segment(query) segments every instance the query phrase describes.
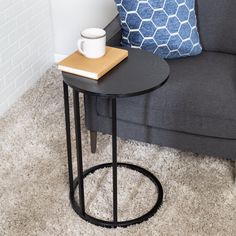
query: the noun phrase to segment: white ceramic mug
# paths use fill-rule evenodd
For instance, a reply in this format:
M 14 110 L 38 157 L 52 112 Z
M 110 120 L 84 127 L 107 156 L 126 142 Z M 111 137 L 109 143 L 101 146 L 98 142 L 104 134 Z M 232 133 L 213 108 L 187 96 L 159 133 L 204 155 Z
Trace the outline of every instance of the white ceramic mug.
M 93 59 L 99 58 L 105 55 L 106 49 L 106 33 L 103 29 L 97 28 L 88 28 L 81 32 L 81 38 L 78 42 L 78 48 L 79 52 L 85 56 L 85 57 Z

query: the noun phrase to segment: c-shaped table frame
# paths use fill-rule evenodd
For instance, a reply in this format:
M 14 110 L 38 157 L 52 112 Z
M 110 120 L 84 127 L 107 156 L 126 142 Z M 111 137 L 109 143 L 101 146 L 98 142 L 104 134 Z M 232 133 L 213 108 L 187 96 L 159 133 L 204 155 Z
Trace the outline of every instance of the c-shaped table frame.
M 81 134 L 80 114 L 79 97 L 79 92 L 73 88 L 74 117 L 75 125 L 76 149 L 77 163 L 78 177 L 74 179 L 73 174 L 72 154 L 71 139 L 69 100 L 68 86 L 63 80 L 64 96 L 65 119 L 66 127 L 67 149 L 68 162 L 69 184 L 70 193 L 69 195 L 72 207 L 77 214 L 83 219 L 91 223 L 99 226 L 111 228 L 122 227 L 127 227 L 127 226 L 140 223 L 148 219 L 154 215 L 162 204 L 163 196 L 163 190 L 161 184 L 157 178 L 151 173 L 143 168 L 138 166 L 126 163 L 117 163 L 117 133 L 116 98 L 111 96 L 112 102 L 112 163 L 107 163 L 95 166 L 83 172 L 83 159 L 82 155 Z M 123 167 L 137 171 L 144 175 L 148 178 L 154 183 L 156 187 L 158 192 L 158 196 L 155 204 L 152 209 L 145 214 L 135 219 L 124 221 L 118 221 L 117 206 L 118 208 L 117 195 L 117 167 Z M 101 220 L 87 214 L 85 208 L 84 185 L 84 178 L 90 174 L 100 169 L 112 167 L 113 179 L 113 220 L 109 221 Z M 79 191 L 79 205 L 77 202 L 74 195 L 78 185 Z

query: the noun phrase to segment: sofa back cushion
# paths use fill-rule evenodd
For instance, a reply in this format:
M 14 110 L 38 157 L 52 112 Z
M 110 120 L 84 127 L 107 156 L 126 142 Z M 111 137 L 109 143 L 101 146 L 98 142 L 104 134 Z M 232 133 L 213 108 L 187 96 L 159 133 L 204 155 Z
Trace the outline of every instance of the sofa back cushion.
M 198 19 L 198 27 L 202 46 L 204 50 L 222 52 L 236 54 L 236 0 L 196 0 L 196 11 Z

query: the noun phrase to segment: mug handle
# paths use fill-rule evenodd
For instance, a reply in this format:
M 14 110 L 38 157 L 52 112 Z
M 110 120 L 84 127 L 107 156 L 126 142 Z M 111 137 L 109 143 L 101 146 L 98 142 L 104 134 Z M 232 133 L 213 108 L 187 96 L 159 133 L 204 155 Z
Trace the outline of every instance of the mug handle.
M 83 45 L 85 42 L 85 40 L 81 39 L 79 39 L 78 42 L 78 49 L 81 54 L 85 55 L 85 53 L 83 49 Z

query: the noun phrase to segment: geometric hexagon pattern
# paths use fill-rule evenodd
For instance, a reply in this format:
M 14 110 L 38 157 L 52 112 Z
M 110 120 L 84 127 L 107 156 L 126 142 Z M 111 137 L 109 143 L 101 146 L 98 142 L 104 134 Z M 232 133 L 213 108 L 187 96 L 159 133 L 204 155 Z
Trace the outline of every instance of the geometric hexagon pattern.
M 157 55 L 163 58 L 174 58 L 197 55 L 201 53 L 202 49 L 197 28 L 197 21 L 195 11 L 195 0 L 115 0 L 121 21 L 122 31 L 122 46 L 144 49 Z

